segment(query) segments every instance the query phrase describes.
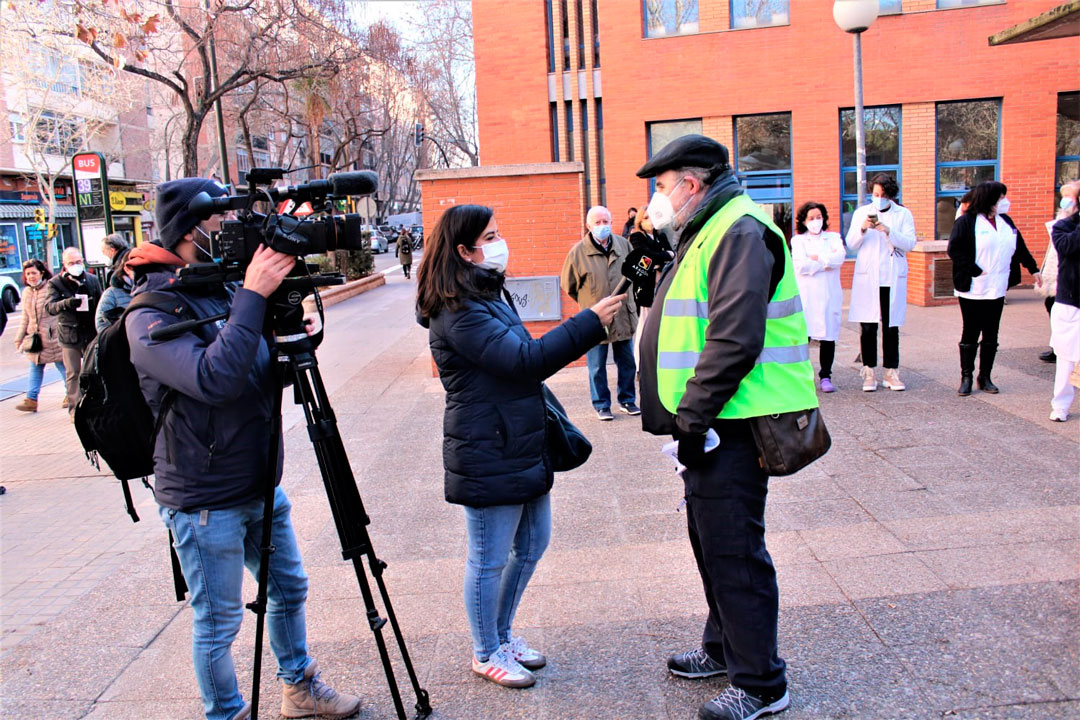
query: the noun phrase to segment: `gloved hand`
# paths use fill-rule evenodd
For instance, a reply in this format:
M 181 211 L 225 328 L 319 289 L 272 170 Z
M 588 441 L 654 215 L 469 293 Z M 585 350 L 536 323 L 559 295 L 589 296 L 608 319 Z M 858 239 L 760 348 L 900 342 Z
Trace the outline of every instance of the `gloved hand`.
M 81 303 L 80 299 L 75 297 L 71 297 L 66 299 L 65 304 L 66 309 L 71 310 L 75 310 L 79 307 Z
M 697 469 L 704 465 L 706 460 L 705 446 L 706 434 L 688 433 L 678 430 L 674 436 L 679 443 L 677 455 L 678 461 L 689 469 Z

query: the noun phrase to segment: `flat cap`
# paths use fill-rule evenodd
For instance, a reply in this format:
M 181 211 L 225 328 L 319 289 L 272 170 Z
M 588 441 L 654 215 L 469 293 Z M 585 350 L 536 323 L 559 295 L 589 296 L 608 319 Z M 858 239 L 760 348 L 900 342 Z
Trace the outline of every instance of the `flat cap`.
M 729 168 L 729 153 L 727 147 L 712 139 L 698 134 L 690 134 L 677 138 L 666 145 L 637 171 L 636 175 L 641 178 L 652 178 L 668 170 L 688 167 L 710 169 L 710 182 Z

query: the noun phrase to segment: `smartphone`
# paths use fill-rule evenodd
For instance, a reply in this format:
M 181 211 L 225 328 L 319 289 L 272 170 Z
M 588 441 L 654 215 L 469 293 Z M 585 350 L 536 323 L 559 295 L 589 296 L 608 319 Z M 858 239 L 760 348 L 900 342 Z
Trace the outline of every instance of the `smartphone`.
M 878 215 L 875 213 L 870 213 L 866 216 L 874 225 L 878 224 Z

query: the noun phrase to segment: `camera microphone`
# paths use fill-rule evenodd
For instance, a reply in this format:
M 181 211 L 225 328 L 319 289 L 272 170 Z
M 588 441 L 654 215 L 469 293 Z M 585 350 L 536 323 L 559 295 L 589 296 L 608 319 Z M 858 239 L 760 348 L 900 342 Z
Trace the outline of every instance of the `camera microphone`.
M 371 171 L 354 171 L 352 172 L 343 172 L 331 174 L 327 179 L 332 189 L 331 194 L 336 197 L 345 197 L 355 195 L 368 195 L 378 190 L 378 177 L 376 173 Z
M 632 284 L 640 285 L 653 280 L 655 272 L 658 268 L 655 259 L 643 249 L 634 249 L 629 252 L 621 267 L 621 272 L 624 276 L 619 282 L 612 294 L 617 295 L 627 292 Z

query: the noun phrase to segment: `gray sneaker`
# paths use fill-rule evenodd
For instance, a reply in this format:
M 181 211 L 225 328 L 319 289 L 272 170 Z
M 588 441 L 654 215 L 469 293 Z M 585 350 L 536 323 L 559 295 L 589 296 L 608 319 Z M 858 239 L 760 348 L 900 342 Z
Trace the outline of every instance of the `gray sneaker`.
M 713 659 L 707 654 L 702 647 L 693 650 L 673 655 L 668 660 L 667 667 L 672 674 L 680 677 L 694 679 L 707 678 L 726 674 L 727 670 L 724 664 Z
M 604 421 L 614 421 L 614 416 L 609 408 L 603 408 L 598 410 L 597 411 L 597 416 L 599 420 Z
M 754 720 L 765 715 L 775 714 L 784 711 L 790 705 L 789 694 L 785 691 L 782 697 L 769 703 L 734 686 L 729 686 L 719 696 L 701 706 L 698 716 L 699 720 Z

